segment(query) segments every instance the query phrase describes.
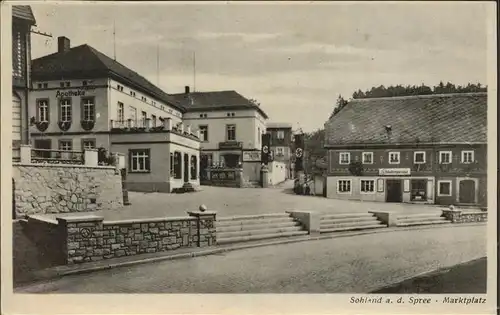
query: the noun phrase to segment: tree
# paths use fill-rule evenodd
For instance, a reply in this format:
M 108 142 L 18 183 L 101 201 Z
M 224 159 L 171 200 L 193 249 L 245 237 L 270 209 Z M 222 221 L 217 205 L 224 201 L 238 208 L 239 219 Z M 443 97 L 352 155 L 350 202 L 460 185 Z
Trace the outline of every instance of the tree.
M 336 106 L 335 106 L 331 115 L 330 114 L 330 118 L 337 114 L 338 112 L 348 104 L 348 101 L 345 100 L 342 96 L 343 95 L 339 95 L 336 102 Z

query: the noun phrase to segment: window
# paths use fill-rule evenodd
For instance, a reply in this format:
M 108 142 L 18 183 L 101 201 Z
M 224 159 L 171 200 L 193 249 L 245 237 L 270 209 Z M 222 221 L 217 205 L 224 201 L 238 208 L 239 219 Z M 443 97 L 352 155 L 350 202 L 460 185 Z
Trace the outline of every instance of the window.
M 157 117 L 155 115 L 151 115 L 152 125 L 154 127 L 156 127 Z
M 361 192 L 367 193 L 369 192 L 373 192 L 375 191 L 374 187 L 375 185 L 375 181 L 373 180 L 361 180 L 360 183 L 361 188 Z
M 144 101 L 146 101 L 146 97 L 142 96 L 141 95 L 141 100 Z
M 226 140 L 229 141 L 235 141 L 236 139 L 236 125 L 226 125 Z
M 95 108 L 94 99 L 93 97 L 89 98 L 82 98 L 82 120 L 85 121 L 95 121 Z
M 451 196 L 451 181 L 438 181 L 438 195 L 441 196 Z
M 170 177 L 174 177 L 175 172 L 174 171 L 174 154 L 172 153 L 170 153 L 170 162 L 169 160 L 170 164 Z
M 201 139 L 203 141 L 208 141 L 208 126 L 206 125 L 200 125 L 199 127 Z
M 72 114 L 71 99 L 61 99 L 60 104 L 60 121 L 63 122 L 71 122 L 72 118 Z
M 95 149 L 96 147 L 96 140 L 94 139 L 82 139 L 82 150 Z
M 234 117 L 235 115 L 235 113 L 231 113 L 231 116 Z
M 285 135 L 284 136 L 284 132 L 283 130 L 279 130 L 278 132 L 277 130 L 277 139 L 282 140 L 284 139 Z
M 350 153 L 346 152 L 341 152 L 339 155 L 339 164 L 349 164 L 350 162 Z
M 118 102 L 117 115 L 117 120 L 121 122 L 125 121 L 124 120 L 124 104 L 120 102 Z
M 350 193 L 351 191 L 351 180 L 338 180 L 337 183 L 337 192 L 340 193 Z
M 38 83 L 37 86 L 38 89 L 41 89 L 42 88 L 42 84 L 40 83 Z
M 144 126 L 146 125 L 147 113 L 144 111 L 142 111 L 141 114 L 142 118 L 142 122 Z
M 64 87 L 64 82 L 60 82 L 60 87 Z
M 65 86 L 68 87 L 72 86 L 70 85 L 72 84 L 68 81 L 69 82 L 65 82 Z
M 426 161 L 426 153 L 423 151 L 416 151 L 418 152 L 414 152 L 414 164 L 424 164 Z
M 182 165 L 182 160 L 181 153 L 177 151 L 173 153 L 175 154 L 174 155 L 173 163 L 174 177 L 176 179 L 181 179 L 182 177 L 182 169 L 181 171 Z
M 117 86 L 117 90 L 119 91 L 123 91 L 123 86 L 122 86 L 118 84 Z
M 197 158 L 194 154 L 193 156 L 191 156 L 191 174 L 191 179 L 193 180 L 197 179 Z
M 461 162 L 465 164 L 469 164 L 474 162 L 474 151 L 462 151 L 461 158 Z
M 426 194 L 427 179 L 412 179 L 411 182 L 411 200 L 414 201 L 420 201 L 425 200 L 427 199 Z
M 134 122 L 137 121 L 137 109 L 135 107 L 131 106 L 129 106 L 129 110 L 130 114 L 129 115 L 129 119 L 133 120 Z
M 87 86 L 87 81 L 83 80 L 85 81 L 82 81 L 82 85 L 85 86 Z
M 59 150 L 70 151 L 72 151 L 72 141 L 70 140 L 60 140 L 59 143 Z
M 284 148 L 282 147 L 277 147 L 276 150 L 276 155 L 279 156 L 283 156 L 284 154 Z
M 133 172 L 149 172 L 150 170 L 150 149 L 131 149 L 133 150 L 129 150 L 130 158 L 130 171 Z
M 442 164 L 450 164 L 451 162 L 452 156 L 452 152 L 450 151 L 440 151 L 439 154 L 439 163 Z
M 13 52 L 12 56 L 13 66 L 13 76 L 18 77 L 23 77 L 23 67 L 24 63 L 23 63 L 25 48 L 23 44 L 23 39 L 21 35 L 21 32 L 13 32 L 13 39 L 12 46 Z
M 227 117 L 230 117 L 232 115 L 229 113 L 227 113 Z
M 49 120 L 48 108 L 49 108 L 48 104 L 48 100 L 44 99 L 46 100 L 37 100 L 37 122 L 48 122 Z
M 43 88 L 46 88 L 44 89 L 48 88 L 48 83 L 43 83 Z
M 399 164 L 400 162 L 400 152 L 389 152 L 389 164 Z
M 362 163 L 365 164 L 373 164 L 373 152 L 363 152 L 362 155 Z

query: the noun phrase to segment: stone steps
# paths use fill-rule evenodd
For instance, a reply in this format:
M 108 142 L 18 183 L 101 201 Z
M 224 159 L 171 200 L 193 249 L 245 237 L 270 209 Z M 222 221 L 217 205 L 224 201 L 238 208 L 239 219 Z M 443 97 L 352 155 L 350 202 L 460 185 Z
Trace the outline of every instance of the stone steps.
M 305 231 L 302 225 L 288 214 L 282 213 L 271 214 L 244 216 L 226 217 L 220 218 L 216 221 L 217 241 L 218 244 L 224 244 L 276 238 L 307 235 L 309 231 Z
M 327 233 L 344 231 L 370 229 L 381 228 L 388 227 L 376 218 L 376 216 L 370 213 L 347 213 L 343 214 L 329 214 L 323 215 L 320 221 L 320 233 Z
M 443 217 L 441 217 L 439 213 L 421 213 L 419 214 L 413 214 L 397 215 L 397 226 L 405 226 L 424 225 L 437 224 L 441 224 L 452 223 Z

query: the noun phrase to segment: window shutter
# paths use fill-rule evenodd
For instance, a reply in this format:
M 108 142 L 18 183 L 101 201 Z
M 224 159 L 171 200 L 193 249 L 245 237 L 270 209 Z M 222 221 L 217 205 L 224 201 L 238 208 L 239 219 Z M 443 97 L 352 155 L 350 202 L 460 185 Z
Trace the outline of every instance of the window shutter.
M 133 151 L 131 150 L 129 150 L 129 153 L 128 166 L 129 171 L 132 171 L 132 155 Z
M 145 160 L 145 166 L 146 170 L 151 171 L 150 165 L 151 157 L 151 151 L 150 149 L 146 149 L 147 158 Z

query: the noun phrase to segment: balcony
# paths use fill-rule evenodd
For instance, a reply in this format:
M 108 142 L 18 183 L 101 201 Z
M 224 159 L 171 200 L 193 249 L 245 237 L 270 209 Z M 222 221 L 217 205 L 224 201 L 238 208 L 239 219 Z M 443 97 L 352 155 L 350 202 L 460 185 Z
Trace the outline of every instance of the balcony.
M 226 141 L 222 142 L 219 142 L 219 146 L 218 144 L 219 149 L 224 150 L 239 150 L 243 148 L 243 142 L 237 141 Z

